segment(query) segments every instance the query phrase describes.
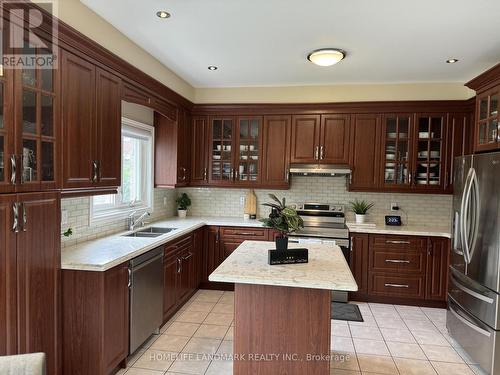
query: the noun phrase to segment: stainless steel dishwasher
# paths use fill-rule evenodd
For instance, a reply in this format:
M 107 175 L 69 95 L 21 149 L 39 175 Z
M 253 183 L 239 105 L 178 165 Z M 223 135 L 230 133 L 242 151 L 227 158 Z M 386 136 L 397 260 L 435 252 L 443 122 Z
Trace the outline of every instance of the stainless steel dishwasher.
M 162 323 L 163 317 L 163 247 L 159 247 L 133 259 L 129 263 L 130 312 L 130 329 L 129 354 L 134 353 L 153 333 L 157 333 Z

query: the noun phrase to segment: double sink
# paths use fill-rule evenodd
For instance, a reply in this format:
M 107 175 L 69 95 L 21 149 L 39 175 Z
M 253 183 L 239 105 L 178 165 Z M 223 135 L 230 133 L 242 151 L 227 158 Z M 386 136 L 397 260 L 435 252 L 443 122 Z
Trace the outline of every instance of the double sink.
M 123 235 L 125 237 L 137 237 L 154 238 L 170 232 L 177 229 L 177 228 L 154 227 L 147 227 L 149 228 L 145 228 L 138 231 Z

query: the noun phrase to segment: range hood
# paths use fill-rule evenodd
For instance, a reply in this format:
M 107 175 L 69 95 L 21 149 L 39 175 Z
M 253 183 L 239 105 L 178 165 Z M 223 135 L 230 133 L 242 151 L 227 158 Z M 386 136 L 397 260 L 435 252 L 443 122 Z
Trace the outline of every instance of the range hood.
M 293 175 L 301 175 L 305 176 L 309 175 L 314 176 L 345 176 L 351 174 L 351 170 L 349 165 L 339 164 L 290 164 L 290 173 Z

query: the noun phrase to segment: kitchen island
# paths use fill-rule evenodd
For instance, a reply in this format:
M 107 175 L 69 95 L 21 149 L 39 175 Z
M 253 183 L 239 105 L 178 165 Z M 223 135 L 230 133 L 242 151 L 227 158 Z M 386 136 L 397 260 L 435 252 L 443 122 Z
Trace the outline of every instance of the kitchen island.
M 234 375 L 260 374 L 265 375 L 283 374 L 294 375 L 311 374 L 324 375 L 329 374 L 331 320 L 330 316 L 331 300 L 331 290 L 346 291 L 357 291 L 357 285 L 340 248 L 336 246 L 321 244 L 308 244 L 309 254 L 309 262 L 305 264 L 279 265 L 268 266 L 268 250 L 275 247 L 273 242 L 244 241 L 209 277 L 210 281 L 235 283 Z M 302 247 L 298 244 L 290 244 L 289 247 Z

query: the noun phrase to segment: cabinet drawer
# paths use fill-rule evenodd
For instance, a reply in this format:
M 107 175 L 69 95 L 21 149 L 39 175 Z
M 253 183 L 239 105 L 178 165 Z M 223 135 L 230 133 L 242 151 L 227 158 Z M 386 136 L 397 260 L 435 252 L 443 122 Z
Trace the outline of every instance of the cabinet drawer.
M 168 243 L 165 246 L 165 253 L 166 257 L 167 255 L 177 251 L 183 251 L 187 248 L 191 247 L 192 245 L 192 235 L 190 234 L 186 236 Z
M 399 274 L 397 275 L 391 275 L 376 273 L 370 273 L 369 284 L 369 290 L 371 294 L 378 295 L 424 299 L 425 294 L 425 281 L 424 276 Z
M 370 270 L 382 272 L 393 271 L 400 273 L 418 273 L 423 274 L 425 271 L 425 267 L 426 261 L 425 252 L 419 251 L 420 252 L 402 250 L 404 251 L 391 251 L 376 249 L 374 249 L 371 254 L 370 261 Z
M 236 238 L 244 240 L 257 240 L 264 241 L 268 240 L 268 230 L 264 228 L 258 228 L 236 227 L 221 227 L 220 230 L 221 238 Z
M 389 250 L 389 249 L 406 250 L 425 250 L 427 247 L 427 237 L 409 236 L 383 235 L 370 235 L 370 244 L 373 249 L 375 248 Z

